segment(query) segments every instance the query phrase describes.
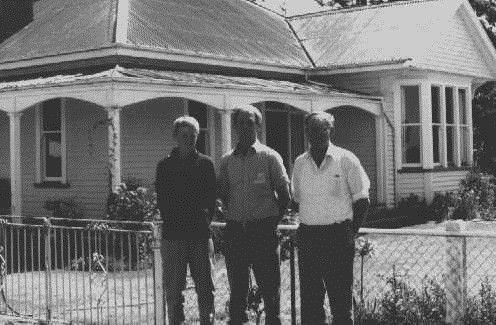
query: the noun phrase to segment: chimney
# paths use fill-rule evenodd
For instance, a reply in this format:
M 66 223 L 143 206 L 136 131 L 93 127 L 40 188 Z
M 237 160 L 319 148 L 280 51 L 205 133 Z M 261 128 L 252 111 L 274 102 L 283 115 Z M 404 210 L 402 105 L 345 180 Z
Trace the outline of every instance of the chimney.
M 28 24 L 33 20 L 33 0 L 0 0 L 0 43 L 1 43 L 14 34 L 20 30 Z

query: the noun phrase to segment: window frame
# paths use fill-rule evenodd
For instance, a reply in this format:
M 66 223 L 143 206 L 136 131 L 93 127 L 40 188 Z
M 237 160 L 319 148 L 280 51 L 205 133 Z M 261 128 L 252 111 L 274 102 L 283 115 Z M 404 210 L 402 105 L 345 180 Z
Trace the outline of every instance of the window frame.
M 66 110 L 67 102 L 66 98 L 52 98 L 40 103 L 35 106 L 35 129 L 36 133 L 35 146 L 36 144 L 35 153 L 35 167 L 36 171 L 35 178 L 35 182 L 38 184 L 50 183 L 57 184 L 67 184 L 67 157 L 66 134 Z M 61 176 L 57 177 L 51 177 L 46 175 L 46 161 L 45 152 L 42 148 L 42 143 L 45 134 L 58 132 L 59 131 L 61 139 Z M 60 100 L 60 130 L 56 131 L 47 131 L 43 130 L 43 104 L 51 100 L 56 100 L 56 99 Z
M 399 85 L 400 99 L 400 154 L 401 164 L 402 168 L 422 168 L 424 163 L 423 157 L 424 143 L 422 132 L 423 107 L 422 106 L 422 82 L 416 82 L 414 83 L 402 83 Z M 404 134 L 404 129 L 410 127 L 417 127 L 419 134 L 419 163 L 411 163 L 405 162 L 403 158 L 404 148 L 403 138 Z M 403 118 L 405 111 L 405 93 L 404 91 L 405 87 L 417 87 L 419 96 L 418 101 L 418 105 L 419 121 L 415 123 L 404 123 Z
M 433 106 L 434 106 L 432 101 L 433 95 L 432 89 L 437 87 L 438 91 L 439 109 L 438 114 L 439 122 L 434 122 L 434 119 L 431 119 L 432 133 L 433 151 L 434 149 L 434 128 L 438 126 L 438 131 L 439 135 L 438 140 L 438 150 L 439 160 L 437 163 L 434 159 L 434 151 L 432 152 L 433 156 L 433 166 L 438 167 L 443 166 L 444 158 L 446 133 L 443 131 L 445 130 L 444 125 L 444 120 L 445 118 L 443 105 L 444 101 L 443 97 L 444 95 L 443 86 L 439 84 L 434 83 L 430 85 L 431 89 L 431 115 L 433 118 Z

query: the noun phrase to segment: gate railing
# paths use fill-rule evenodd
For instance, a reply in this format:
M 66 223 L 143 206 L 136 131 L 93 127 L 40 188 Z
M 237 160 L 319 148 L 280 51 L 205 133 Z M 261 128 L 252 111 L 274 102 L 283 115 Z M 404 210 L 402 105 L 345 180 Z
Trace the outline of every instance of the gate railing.
M 124 319 L 128 324 L 151 324 L 163 322 L 163 313 L 161 277 L 160 225 L 152 223 L 144 223 L 88 220 L 57 219 L 14 217 L 23 223 L 10 222 L 10 216 L 3 216 L 0 220 L 0 312 L 17 316 L 26 317 L 50 323 L 71 323 L 122 324 Z

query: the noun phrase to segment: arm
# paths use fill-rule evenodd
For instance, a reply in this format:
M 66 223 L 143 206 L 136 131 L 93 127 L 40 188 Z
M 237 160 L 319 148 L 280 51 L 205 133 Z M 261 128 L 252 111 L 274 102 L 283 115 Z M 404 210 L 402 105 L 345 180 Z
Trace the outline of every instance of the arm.
M 279 215 L 279 219 L 283 216 L 284 212 L 287 208 L 291 199 L 290 189 L 289 184 L 289 178 L 286 171 L 282 158 L 279 154 L 275 154 L 269 158 L 270 178 L 271 183 L 277 195 L 277 203 L 280 211 Z
M 215 214 L 216 202 L 216 188 L 217 190 L 216 181 L 216 176 L 214 167 L 212 161 L 208 159 L 208 164 L 207 164 L 205 173 L 206 195 L 206 199 L 207 219 L 210 224 Z
M 350 160 L 346 162 L 349 164 L 347 170 L 348 170 L 347 177 L 348 185 L 353 202 L 353 228 L 354 234 L 357 234 L 366 217 L 370 204 L 369 197 L 370 181 L 364 169 L 356 156 L 352 156 Z
M 162 220 L 165 220 L 165 216 L 166 216 L 168 212 L 167 205 L 167 192 L 166 194 L 167 189 L 166 170 L 165 161 L 160 161 L 157 165 L 156 171 L 155 188 L 157 196 L 157 205 L 159 209 Z
M 228 160 L 227 156 L 226 156 L 222 158 L 219 169 L 219 174 L 217 180 L 217 195 L 222 201 L 226 207 L 227 209 L 228 207 L 229 191 L 229 184 L 227 160 Z
M 364 221 L 365 221 L 368 210 L 370 203 L 368 198 L 362 198 L 353 203 L 353 230 L 354 234 L 357 234 Z

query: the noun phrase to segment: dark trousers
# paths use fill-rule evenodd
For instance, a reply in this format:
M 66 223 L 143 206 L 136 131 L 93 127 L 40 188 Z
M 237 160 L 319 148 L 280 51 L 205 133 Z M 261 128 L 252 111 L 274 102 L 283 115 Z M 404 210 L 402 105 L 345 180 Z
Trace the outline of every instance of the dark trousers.
M 322 226 L 312 226 L 300 225 L 298 233 L 298 257 L 300 284 L 301 325 L 317 325 L 326 324 L 326 317 L 324 309 L 324 301 L 326 291 L 329 299 L 334 325 L 346 325 L 353 324 L 352 285 L 353 279 L 354 240 L 350 221 L 344 223 Z
M 185 319 L 183 307 L 184 298 L 182 292 L 185 288 L 186 283 L 187 265 L 189 265 L 191 275 L 194 280 L 198 301 L 200 320 L 200 325 L 208 325 L 213 324 L 214 310 L 214 288 L 212 276 L 212 262 L 210 254 L 210 246 L 211 244 L 209 239 L 195 239 L 193 240 L 163 240 L 162 252 L 163 256 L 163 276 L 169 323 L 171 325 L 181 324 Z
M 236 222 L 228 221 L 225 231 L 225 250 L 226 264 L 230 287 L 230 296 L 229 313 L 231 325 L 236 325 L 247 321 L 247 298 L 249 290 L 249 269 L 251 265 L 258 286 L 262 292 L 266 320 L 265 325 L 280 325 L 280 280 L 279 247 L 276 231 L 276 218 L 267 218 L 259 221 L 254 221 L 244 225 Z

